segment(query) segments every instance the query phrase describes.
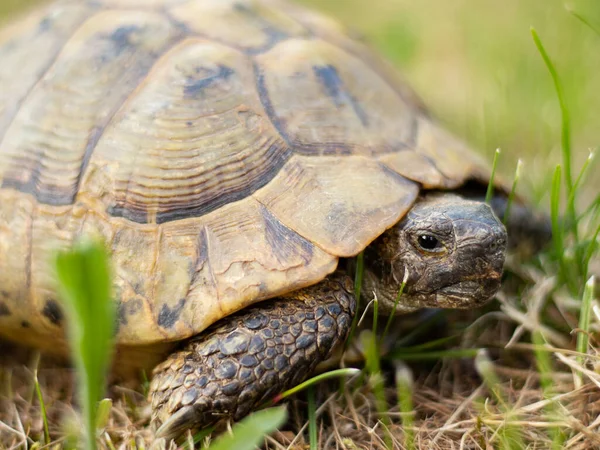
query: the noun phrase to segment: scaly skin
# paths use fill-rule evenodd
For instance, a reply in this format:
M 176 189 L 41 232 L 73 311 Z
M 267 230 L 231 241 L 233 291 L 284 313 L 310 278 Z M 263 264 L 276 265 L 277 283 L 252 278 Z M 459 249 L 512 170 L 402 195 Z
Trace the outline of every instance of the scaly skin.
M 328 358 L 333 349 L 346 338 L 355 310 L 352 282 L 345 274 L 336 273 L 321 283 L 234 314 L 200 336 L 188 342 L 182 350 L 172 354 L 165 362 L 156 367 L 151 385 L 151 396 L 154 426 L 158 426 L 157 437 L 174 438 L 189 427 L 209 425 L 224 417 L 239 419 L 278 393 L 303 381 L 315 368 L 318 363 Z

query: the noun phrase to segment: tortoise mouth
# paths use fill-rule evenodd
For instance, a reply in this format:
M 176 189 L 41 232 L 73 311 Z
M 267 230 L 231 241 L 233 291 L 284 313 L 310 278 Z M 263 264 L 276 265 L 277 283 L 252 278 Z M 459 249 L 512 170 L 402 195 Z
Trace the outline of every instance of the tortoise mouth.
M 435 301 L 438 307 L 448 307 L 464 309 L 481 306 L 491 300 L 501 287 L 501 273 L 474 280 L 466 280 L 451 284 L 440 289 L 436 292 Z

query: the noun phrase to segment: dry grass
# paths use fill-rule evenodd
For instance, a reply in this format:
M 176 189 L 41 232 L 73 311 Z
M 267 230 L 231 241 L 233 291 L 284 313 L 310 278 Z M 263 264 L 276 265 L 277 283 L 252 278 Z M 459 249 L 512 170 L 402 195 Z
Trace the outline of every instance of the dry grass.
M 577 361 L 574 336 L 540 325 L 539 314 L 544 308 L 550 316 L 556 314 L 576 324 L 572 298 L 558 295 L 560 303 L 545 307 L 554 288 L 553 279 L 530 267 L 517 266 L 520 277 L 528 277 L 528 287 L 522 299 L 506 292 L 500 295 L 499 306 L 482 315 L 476 312 L 450 314 L 447 319 L 448 333 L 465 323 L 472 323 L 462 331 L 458 348 L 486 348 L 499 382 L 491 391 L 482 378 L 481 369 L 472 358 L 442 359 L 432 362 L 411 363 L 410 372 L 415 379 L 413 392 L 414 412 L 414 449 L 480 449 L 505 448 L 506 441 L 516 429 L 521 442 L 529 448 L 552 448 L 553 430 L 561 430 L 565 436 L 564 449 L 600 448 L 600 374 L 596 371 L 600 358 L 596 350 L 595 332 L 600 328 L 600 318 L 593 316 L 590 349 L 583 364 Z M 317 390 L 319 449 L 385 449 L 385 431 L 368 382 L 353 380 L 348 383 L 342 396 L 335 385 L 324 385 Z M 8 449 L 37 445 L 43 434 L 43 423 L 34 390 L 34 363 L 23 363 L 23 354 L 5 346 L 0 359 L 0 379 L 3 389 L 0 398 L 0 448 Z M 114 402 L 110 418 L 100 440 L 104 448 L 148 448 L 152 446 L 152 435 L 148 429 L 149 409 L 138 384 L 138 390 L 113 385 L 111 394 Z M 72 371 L 55 367 L 52 361 L 43 362 L 38 374 L 48 414 L 53 445 L 62 447 L 68 434 L 64 424 L 74 422 Z M 290 402 L 291 417 L 285 429 L 266 439 L 266 449 L 307 449 L 307 410 L 304 396 L 300 394 Z M 402 418 L 392 381 L 395 366 L 384 359 L 385 374 L 391 379 L 386 390 L 394 449 L 407 449 Z M 533 330 L 542 332 L 547 340 L 546 349 L 552 360 L 552 391 L 544 390 L 529 335 Z M 583 381 L 578 388 L 576 373 L 583 373 Z
M 1 379 L 6 392 L 0 396 L 0 449 L 29 448 L 43 440 L 43 421 L 39 403 L 34 392 L 34 370 L 31 364 L 25 364 L 11 360 L 6 356 L 1 359 Z M 50 447 L 69 448 L 66 440 L 74 431 L 82 427 L 74 408 L 75 391 L 73 370 L 54 366 L 52 362 L 47 362 L 37 371 L 46 407 L 50 433 L 52 440 Z M 152 434 L 147 427 L 150 415 L 149 407 L 141 393 L 123 386 L 113 386 L 111 394 L 114 400 L 114 405 L 104 434 L 100 439 L 103 448 L 110 448 L 107 442 L 107 435 L 114 441 L 118 448 L 132 448 L 134 441 L 139 449 L 151 443 Z
M 415 448 L 450 449 L 454 448 L 477 449 L 499 448 L 499 437 L 507 427 L 517 426 L 529 448 L 551 448 L 550 429 L 557 427 L 570 431 L 565 448 L 581 450 L 600 447 L 600 392 L 598 375 L 578 365 L 571 359 L 569 363 L 587 373 L 585 383 L 575 390 L 572 372 L 565 367 L 552 373 L 556 393 L 547 399 L 539 385 L 539 376 L 534 371 L 497 364 L 495 368 L 502 381 L 500 389 L 511 405 L 509 414 L 489 398 L 489 393 L 470 362 L 457 361 L 442 363 L 427 373 L 422 373 L 416 382 L 414 399 L 416 419 L 413 429 Z M 336 391 L 320 389 L 321 406 L 318 410 L 321 414 L 318 449 L 385 449 L 383 428 L 373 406 L 374 402 L 368 388 L 364 387 L 339 399 Z M 24 441 L 30 446 L 39 441 L 43 426 L 38 405 L 33 396 L 32 382 L 33 372 L 22 366 L 11 369 L 15 386 L 11 401 L 4 396 L 0 402 L 0 448 L 22 448 Z M 108 439 L 115 448 L 149 448 L 153 438 L 148 429 L 149 408 L 141 393 L 123 388 L 114 388 L 115 402 L 107 428 L 100 440 L 105 448 L 109 448 Z M 48 409 L 54 446 L 64 444 L 61 419 L 73 416 L 71 372 L 65 369 L 48 369 L 40 371 L 43 392 Z M 306 404 L 297 399 L 292 406 L 292 419 L 286 429 L 267 439 L 267 449 L 306 449 Z M 394 438 L 394 448 L 404 449 L 404 429 L 400 424 L 400 413 L 397 407 L 391 407 L 388 414 L 393 420 L 391 431 Z M 553 400 L 560 405 L 559 416 L 548 412 L 548 407 Z M 391 387 L 387 392 L 390 403 L 395 404 L 395 391 Z M 555 352 L 556 359 L 569 357 Z

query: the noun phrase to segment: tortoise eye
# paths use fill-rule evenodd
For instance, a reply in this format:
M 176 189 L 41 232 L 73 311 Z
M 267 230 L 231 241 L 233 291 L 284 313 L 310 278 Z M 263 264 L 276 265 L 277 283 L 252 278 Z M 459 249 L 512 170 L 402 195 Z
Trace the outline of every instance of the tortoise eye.
M 428 252 L 435 252 L 440 251 L 443 247 L 439 240 L 435 236 L 429 235 L 420 235 L 417 240 L 420 248 Z

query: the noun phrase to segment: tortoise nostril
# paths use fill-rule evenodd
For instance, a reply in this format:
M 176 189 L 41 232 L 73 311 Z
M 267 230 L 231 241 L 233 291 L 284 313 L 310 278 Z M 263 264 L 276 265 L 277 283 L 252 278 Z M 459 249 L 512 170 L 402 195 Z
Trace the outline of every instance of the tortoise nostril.
M 489 246 L 489 250 L 492 252 L 502 251 L 505 249 L 506 245 L 506 240 L 500 237 L 494 237 Z

